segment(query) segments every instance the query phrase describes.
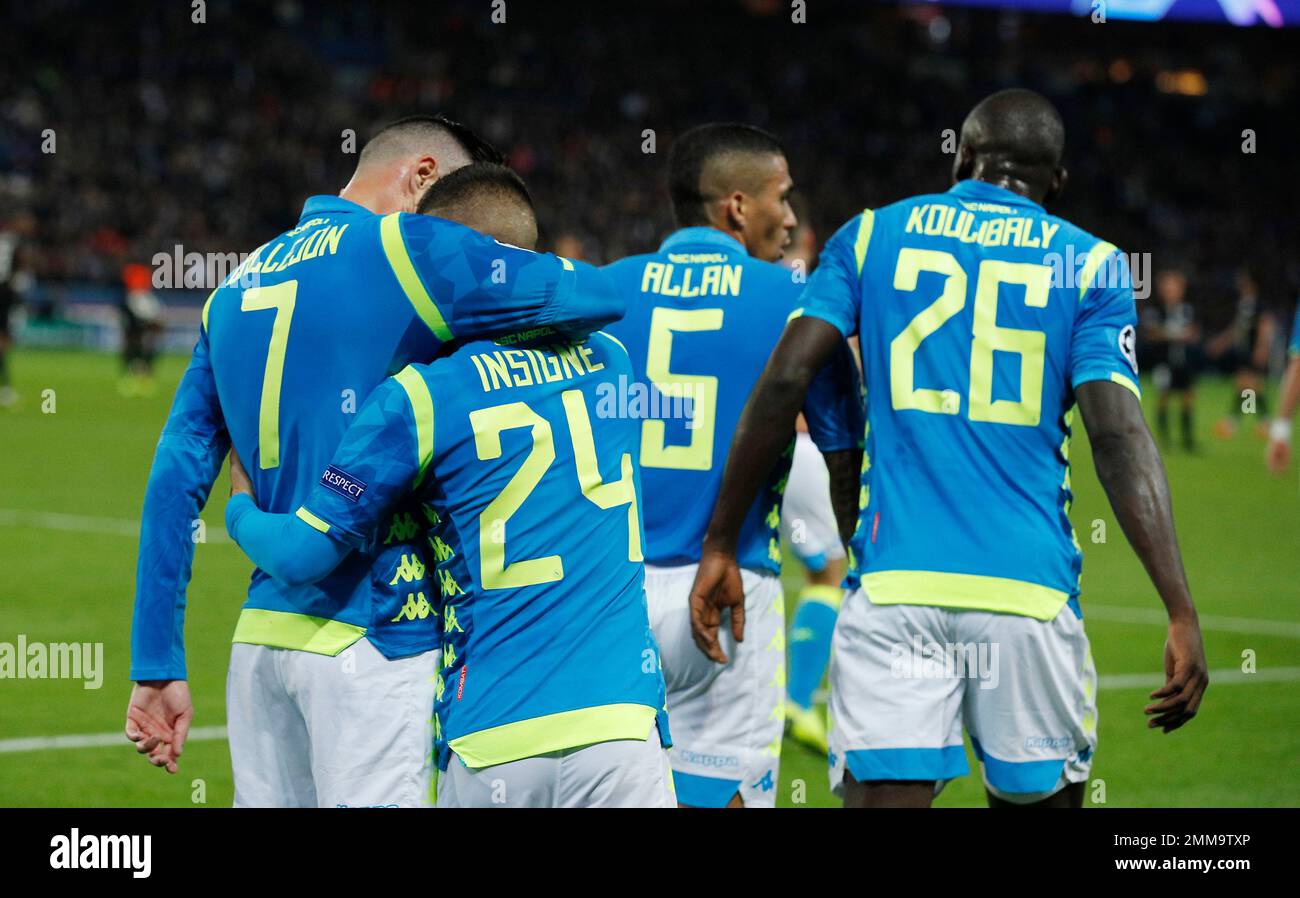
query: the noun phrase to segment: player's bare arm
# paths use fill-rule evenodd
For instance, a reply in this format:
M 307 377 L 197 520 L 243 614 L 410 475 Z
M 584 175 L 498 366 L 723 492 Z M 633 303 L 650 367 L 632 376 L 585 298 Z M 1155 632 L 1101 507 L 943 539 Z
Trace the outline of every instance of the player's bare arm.
M 1300 356 L 1294 356 L 1289 362 L 1282 382 L 1280 401 L 1277 416 L 1271 424 L 1266 458 L 1269 469 L 1275 475 L 1282 475 L 1290 464 L 1292 431 L 1291 419 L 1300 403 Z
M 859 511 L 859 503 L 863 449 L 853 449 L 823 453 L 830 478 L 831 500 L 841 541 L 847 547 L 856 528 Z
M 232 497 L 238 494 L 246 494 L 255 501 L 256 495 L 252 482 L 236 451 L 232 446 L 229 456 L 230 472 L 230 493 Z
M 743 593 L 739 568 L 735 559 L 735 547 L 746 512 L 793 435 L 796 419 L 813 378 L 832 358 L 844 338 L 834 326 L 820 319 L 799 317 L 788 324 L 746 406 L 733 438 L 720 492 L 704 542 L 700 565 L 691 594 L 692 634 L 701 651 L 720 664 L 728 661 L 717 639 L 723 609 L 730 609 L 732 633 L 739 642 L 743 639 L 744 621 Z
M 1155 701 L 1143 709 L 1149 717 L 1148 726 L 1168 733 L 1189 721 L 1197 713 L 1208 682 L 1208 671 L 1196 610 L 1189 590 L 1174 527 L 1169 489 L 1164 467 L 1137 400 L 1125 387 L 1102 380 L 1079 385 L 1076 395 L 1092 447 L 1097 474 L 1126 537 L 1141 560 L 1165 606 L 1170 620 L 1165 651 L 1166 685 L 1150 694 Z

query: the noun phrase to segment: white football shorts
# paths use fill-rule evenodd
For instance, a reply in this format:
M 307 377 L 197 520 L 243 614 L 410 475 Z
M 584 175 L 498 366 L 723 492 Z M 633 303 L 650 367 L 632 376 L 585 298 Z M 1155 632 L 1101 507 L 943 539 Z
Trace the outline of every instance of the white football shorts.
M 1051 622 L 1025 616 L 914 605 L 874 605 L 859 588 L 845 597 L 835 629 L 830 670 L 830 774 L 832 790 L 841 795 L 846 768 L 856 780 L 933 780 L 938 786 L 968 772 L 961 728 L 969 732 L 989 792 L 1007 801 L 1028 803 L 1044 799 L 1071 783 L 1087 780 L 1097 740 L 1096 673 L 1077 603 L 1069 602 Z
M 388 660 L 364 637 L 336 656 L 243 643 L 233 644 L 227 683 L 228 732 L 237 807 L 428 807 L 432 804 L 434 682 L 441 654 L 437 649 L 399 660 Z
M 781 535 L 804 565 L 815 573 L 822 572 L 828 561 L 843 558 L 845 553 L 838 531 L 831 501 L 828 470 L 822 455 L 807 433 L 798 433 L 792 463 L 783 498 L 780 527 Z
M 615 740 L 545 754 L 482 768 L 469 768 L 454 754 L 438 781 L 438 808 L 540 807 L 545 808 L 675 808 L 677 804 L 667 752 L 662 746 L 658 730 L 653 721 L 646 740 Z
M 679 802 L 692 807 L 724 807 L 738 792 L 746 807 L 774 807 L 784 720 L 785 665 L 785 629 L 783 592 L 779 578 L 771 574 L 742 570 L 746 610 L 744 642 L 737 644 L 731 634 L 729 613 L 723 617 L 719 639 L 730 663 L 719 666 L 700 651 L 691 636 L 689 598 L 697 566 L 657 567 L 646 565 L 646 590 L 651 626 L 659 643 L 667 692 L 667 708 L 674 745 L 669 755 Z

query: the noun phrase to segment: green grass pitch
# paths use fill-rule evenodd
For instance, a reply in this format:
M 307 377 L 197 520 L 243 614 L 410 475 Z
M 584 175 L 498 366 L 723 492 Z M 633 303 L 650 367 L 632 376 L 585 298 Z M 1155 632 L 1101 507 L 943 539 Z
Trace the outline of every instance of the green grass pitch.
M 103 642 L 105 671 L 102 689 L 85 689 L 80 681 L 0 679 L 0 806 L 224 806 L 233 799 L 229 755 L 221 738 L 190 742 L 176 777 L 147 766 L 126 741 L 104 746 L 13 751 L 12 741 L 21 738 L 120 733 L 128 691 L 129 637 L 136 549 L 129 523 L 138 519 L 152 449 L 185 360 L 172 356 L 161 361 L 156 396 L 126 399 L 116 390 L 117 359 L 90 353 L 22 350 L 10 362 L 23 407 L 0 415 L 0 642 Z M 1154 674 L 1162 667 L 1163 628 L 1149 615 L 1161 606 L 1113 518 L 1092 471 L 1086 437 L 1079 427 L 1074 443 L 1075 524 L 1085 551 L 1083 606 L 1100 676 L 1100 740 L 1089 796 L 1107 806 L 1300 806 L 1300 592 L 1300 491 L 1294 474 L 1282 481 L 1264 473 L 1261 444 L 1246 426 L 1231 443 L 1210 439 L 1209 426 L 1228 404 L 1228 385 L 1206 381 L 1200 395 L 1201 454 L 1167 454 L 1182 546 L 1202 618 L 1211 670 L 1235 673 L 1212 683 L 1198 719 L 1170 736 L 1146 729 L 1141 711 L 1148 689 L 1104 685 L 1107 676 Z M 230 638 L 251 566 L 224 536 L 225 476 L 203 516 L 209 539 L 197 547 L 187 623 L 187 645 L 197 728 L 224 724 L 224 681 Z M 787 741 L 782 760 L 781 805 L 831 806 L 824 760 Z M 984 800 L 974 760 L 971 775 L 950 785 L 937 800 L 942 806 L 979 806 Z M 799 583 L 793 568 L 786 574 L 788 612 Z M 1106 542 L 1092 542 L 1096 520 L 1105 522 Z M 54 413 L 42 409 L 46 390 L 53 390 Z M 1240 672 L 1251 657 L 1256 673 Z

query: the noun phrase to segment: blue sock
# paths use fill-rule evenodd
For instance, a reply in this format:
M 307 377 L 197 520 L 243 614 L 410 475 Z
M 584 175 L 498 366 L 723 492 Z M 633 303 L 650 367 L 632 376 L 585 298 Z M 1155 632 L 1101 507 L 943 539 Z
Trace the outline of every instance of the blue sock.
M 840 587 L 811 585 L 801 591 L 788 643 L 789 658 L 788 697 L 796 704 L 806 709 L 812 706 L 814 692 L 822 682 L 830 657 L 832 637 L 842 593 Z

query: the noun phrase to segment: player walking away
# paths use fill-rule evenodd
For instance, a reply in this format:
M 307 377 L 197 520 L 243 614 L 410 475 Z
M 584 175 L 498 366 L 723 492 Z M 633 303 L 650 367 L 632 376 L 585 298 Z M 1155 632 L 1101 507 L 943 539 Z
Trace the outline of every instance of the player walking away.
M 33 278 L 24 265 L 23 255 L 22 234 L 32 227 L 28 218 L 19 218 L 8 227 L 0 231 L 0 410 L 17 408 L 18 394 L 12 385 L 9 367 L 9 356 L 13 346 L 12 321 L 14 311 L 21 303 L 24 294 L 30 291 Z
M 1230 439 L 1236 434 L 1242 414 L 1247 391 L 1255 397 L 1254 411 L 1264 417 L 1268 414 L 1266 389 L 1269 355 L 1275 332 L 1275 322 L 1271 313 L 1260 305 L 1257 284 L 1250 272 L 1244 268 L 1237 275 L 1237 299 L 1233 321 L 1227 329 L 1212 340 L 1208 348 L 1210 357 L 1215 358 L 1224 372 L 1232 376 L 1235 390 L 1230 396 L 1226 415 L 1215 423 L 1213 433 L 1218 439 Z M 1261 423 L 1256 430 L 1263 437 L 1267 432 Z
M 297 225 L 260 247 L 215 290 L 204 309 L 199 341 L 158 446 L 145 499 L 133 634 L 133 691 L 126 732 L 156 764 L 174 772 L 192 713 L 183 653 L 183 615 L 197 520 L 230 445 L 239 448 L 265 510 L 291 513 L 306 500 L 360 404 L 382 380 L 414 361 L 431 359 L 445 342 L 551 326 L 566 336 L 580 336 L 623 313 L 623 304 L 606 275 L 586 265 L 501 244 L 460 224 L 410 213 L 437 179 L 475 160 L 501 158 L 465 127 L 437 116 L 401 120 L 380 132 L 362 151 L 352 180 L 340 196 L 311 197 Z M 352 556 L 320 583 L 289 586 L 255 570 L 234 636 L 227 692 L 228 723 L 237 805 L 410 805 L 428 802 L 430 712 L 441 625 L 423 610 L 432 591 L 420 535 L 408 512 L 394 512 L 377 543 Z
M 412 518 L 432 548 L 438 591 L 410 610 L 441 632 L 442 662 L 435 681 L 439 807 L 672 807 L 675 801 L 665 747 L 668 743 L 663 676 L 645 605 L 640 487 L 634 457 L 641 434 L 635 419 L 602 413 L 605 394 L 632 375 L 627 352 L 605 333 L 567 342 L 547 328 L 493 341 L 470 341 L 431 364 L 410 366 L 374 390 L 297 516 L 256 511 L 251 495 L 235 495 L 227 509 L 231 533 L 263 570 L 298 583 L 323 577 L 354 550 L 375 544 L 385 531 L 382 522 L 414 499 Z M 473 165 L 442 179 L 429 193 L 430 213 L 487 229 L 504 242 L 530 247 L 537 237 L 531 203 L 519 177 L 499 166 Z
M 951 190 L 917 197 L 853 217 L 829 242 L 804 295 L 805 315 L 789 324 L 741 419 L 692 596 L 693 622 L 701 647 L 718 657 L 720 613 L 741 603 L 734 546 L 747 508 L 780 450 L 810 378 L 846 335 L 859 333 L 867 389 L 868 424 L 858 515 L 844 507 L 841 469 L 832 467 L 832 488 L 842 529 L 853 526 L 849 582 L 855 588 L 840 607 L 831 666 L 831 782 L 849 806 L 928 806 L 942 783 L 967 772 L 961 727 L 970 733 L 992 804 L 1080 806 L 1096 743 L 1096 680 L 1079 604 L 1081 553 L 1070 523 L 1070 435 L 1076 401 L 1088 430 L 1097 471 L 1121 525 L 1146 567 L 1170 615 L 1163 685 L 1147 707 L 1148 725 L 1170 732 L 1196 715 L 1207 681 L 1203 647 L 1174 532 L 1164 468 L 1142 417 L 1134 352 L 1135 304 L 1124 257 L 1115 247 L 1042 210 L 1064 185 L 1062 120 L 1039 94 L 1015 90 L 996 93 L 976 106 L 963 125 Z
M 1288 349 L 1289 359 L 1283 379 L 1277 417 L 1272 422 L 1269 431 L 1269 443 L 1266 456 L 1268 467 L 1274 474 L 1281 475 L 1289 465 L 1291 452 L 1292 419 L 1300 402 L 1300 308 L 1298 306 Z
M 150 269 L 145 265 L 134 263 L 123 267 L 124 294 L 121 307 L 123 324 L 123 375 L 118 385 L 119 391 L 123 396 L 134 397 L 153 395 L 154 389 L 153 373 L 158 343 L 163 327 L 163 308 L 152 288 Z
M 1147 309 L 1142 318 L 1142 337 L 1153 364 L 1153 381 L 1158 391 L 1157 428 L 1163 448 L 1170 447 L 1169 410 L 1172 394 L 1180 394 L 1180 421 L 1183 448 L 1190 452 L 1196 449 L 1194 429 L 1195 385 L 1198 363 L 1199 325 L 1195 322 L 1193 306 L 1186 299 L 1187 277 L 1182 269 L 1175 267 L 1158 272 L 1156 282 L 1158 304 Z
M 818 708 L 814 706 L 814 695 L 826 673 L 837 614 L 844 592 L 841 585 L 846 573 L 845 553 L 837 527 L 831 500 L 829 474 L 825 461 L 811 438 L 802 415 L 798 419 L 796 442 L 782 507 L 781 533 L 806 571 L 789 632 L 789 666 L 786 707 L 787 730 L 795 740 L 821 754 L 828 752 L 826 725 Z
M 680 802 L 688 807 L 774 806 L 784 715 L 785 627 L 778 530 L 782 493 L 792 454 L 792 429 L 786 428 L 783 454 L 762 470 L 763 482 L 745 509 L 738 553 L 744 601 L 732 614 L 737 628 L 747 621 L 749 639 L 728 645 L 718 665 L 697 650 L 690 636 L 689 594 L 712 501 L 717 492 L 730 438 L 747 397 L 795 306 L 801 286 L 776 263 L 796 221 L 787 199 L 792 185 L 784 152 L 774 136 L 745 124 L 708 124 L 679 136 L 669 158 L 670 195 L 679 229 L 665 239 L 657 253 L 626 258 L 606 267 L 630 303 L 626 317 L 608 328 L 628 349 L 635 377 L 628 387 L 629 414 L 644 419 L 638 446 L 646 492 L 646 588 L 652 625 L 662 649 L 675 744 L 671 757 Z M 820 448 L 846 456 L 860 445 L 861 413 L 846 348 L 838 363 L 851 370 L 821 380 L 839 393 L 820 392 L 808 403 L 810 423 Z M 647 400 L 636 406 L 636 390 Z
M 844 592 L 841 585 L 846 572 L 845 553 L 837 528 L 829 490 L 829 475 L 826 464 L 807 431 L 807 423 L 801 414 L 796 423 L 796 444 L 782 505 L 781 535 L 805 571 L 788 637 L 789 670 L 787 679 L 786 732 L 799 743 L 824 756 L 828 750 L 826 727 L 821 711 L 814 706 L 814 693 L 825 678 L 835 621 Z M 779 264 L 806 277 L 817 255 L 816 239 L 805 210 L 795 203 L 799 221 L 791 235 L 791 244 Z

